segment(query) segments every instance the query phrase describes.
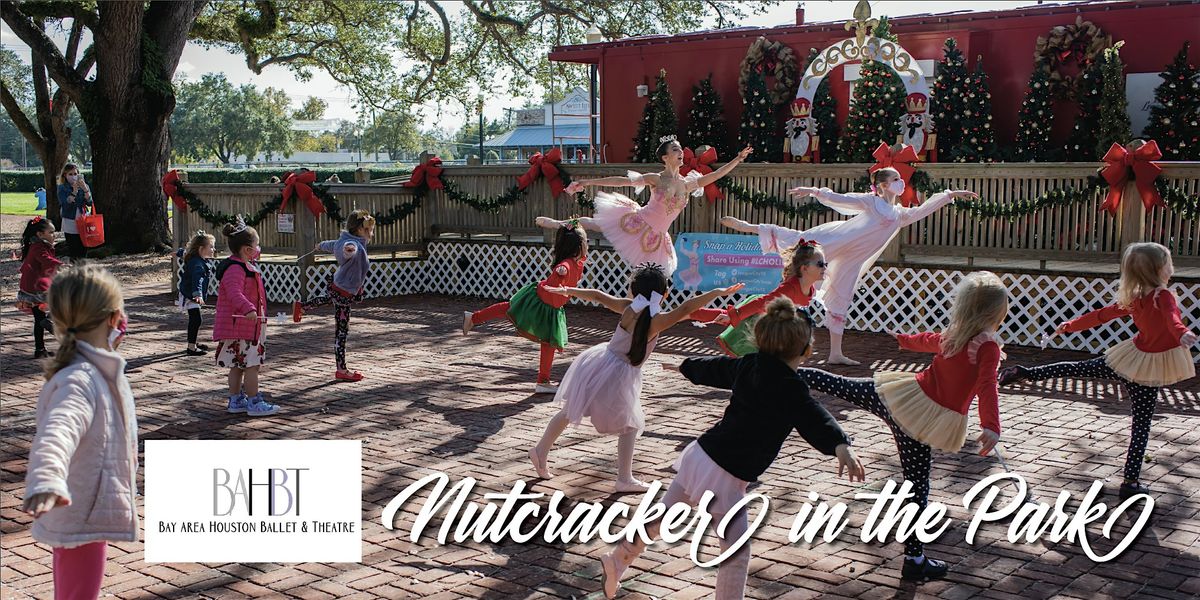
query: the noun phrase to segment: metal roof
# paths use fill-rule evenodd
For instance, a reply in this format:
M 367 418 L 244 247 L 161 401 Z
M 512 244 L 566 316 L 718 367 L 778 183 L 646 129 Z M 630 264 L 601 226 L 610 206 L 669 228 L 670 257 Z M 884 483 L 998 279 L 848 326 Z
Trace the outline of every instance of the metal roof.
M 530 147 L 575 146 L 588 146 L 590 136 L 590 126 L 586 124 L 557 125 L 553 129 L 550 125 L 538 126 L 523 126 L 517 127 L 510 131 L 485 141 L 484 146 L 493 148 L 500 147 L 507 148 Z M 560 140 L 553 136 L 566 136 Z

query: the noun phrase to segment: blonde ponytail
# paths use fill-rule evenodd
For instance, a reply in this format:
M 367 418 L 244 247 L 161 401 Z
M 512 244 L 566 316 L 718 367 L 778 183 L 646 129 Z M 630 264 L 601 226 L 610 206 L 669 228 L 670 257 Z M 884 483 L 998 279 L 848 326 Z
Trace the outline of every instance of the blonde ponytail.
M 944 356 L 952 356 L 967 347 L 971 339 L 997 325 L 1008 312 L 1008 292 L 999 277 L 989 271 L 980 271 L 969 274 L 962 280 L 955 291 L 950 318 L 950 324 L 943 333 L 940 349 Z
M 102 266 L 81 262 L 67 269 L 60 270 L 53 280 L 47 294 L 47 301 L 55 327 L 55 332 L 59 345 L 54 358 L 46 363 L 44 375 L 47 380 L 74 361 L 78 350 L 76 335 L 104 325 L 114 312 L 123 310 L 123 297 L 119 281 Z

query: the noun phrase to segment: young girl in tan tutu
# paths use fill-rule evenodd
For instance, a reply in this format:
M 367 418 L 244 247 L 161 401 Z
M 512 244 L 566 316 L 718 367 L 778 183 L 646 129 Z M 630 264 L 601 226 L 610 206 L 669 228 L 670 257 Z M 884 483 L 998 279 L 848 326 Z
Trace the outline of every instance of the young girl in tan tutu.
M 1174 294 L 1166 287 L 1174 271 L 1168 248 L 1156 243 L 1137 243 L 1129 246 L 1122 256 L 1121 275 L 1115 303 L 1060 324 L 1055 331 L 1055 335 L 1082 331 L 1121 317 L 1132 315 L 1138 334 L 1110 348 L 1104 356 L 1085 361 L 1057 363 L 1034 367 L 1015 366 L 1005 369 L 999 380 L 1000 385 L 1064 377 L 1086 377 L 1113 380 L 1124 385 L 1131 400 L 1133 421 L 1131 435 L 1119 497 L 1123 500 L 1137 494 L 1150 492 L 1138 483 L 1159 388 L 1195 377 L 1195 367 L 1189 350 L 1198 338 L 1182 321 L 1180 308 Z

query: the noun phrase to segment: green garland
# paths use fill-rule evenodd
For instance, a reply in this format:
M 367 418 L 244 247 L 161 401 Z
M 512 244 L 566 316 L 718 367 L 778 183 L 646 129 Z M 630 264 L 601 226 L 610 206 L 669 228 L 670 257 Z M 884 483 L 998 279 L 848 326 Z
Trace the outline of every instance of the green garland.
M 1155 187 L 1170 209 L 1181 214 L 1190 219 L 1200 219 L 1200 195 L 1189 195 L 1177 186 L 1167 184 L 1164 178 L 1160 177 L 1155 180 Z
M 446 195 L 453 200 L 466 204 L 479 211 L 494 214 L 498 212 L 503 208 L 514 204 L 523 198 L 526 191 L 521 189 L 515 184 L 500 195 L 488 198 L 482 198 L 465 192 L 450 180 L 442 179 Z M 585 197 L 583 192 L 574 194 L 575 201 L 583 208 L 594 209 L 595 205 L 593 201 Z M 567 171 L 558 165 L 558 168 L 564 189 L 571 184 L 572 180 Z
M 235 222 L 238 215 L 209 209 L 197 195 L 189 190 L 184 182 L 178 182 L 177 187 L 179 195 L 183 197 L 190 209 L 206 222 L 216 227 Z M 248 225 L 253 227 L 260 223 L 271 213 L 277 211 L 282 204 L 282 194 L 280 193 L 260 206 L 259 210 L 253 215 L 248 215 L 244 222 Z
M 730 197 L 753 204 L 756 208 L 773 209 L 785 215 L 802 218 L 808 217 L 816 213 L 831 210 L 818 202 L 810 202 L 798 205 L 789 200 L 780 199 L 761 192 L 749 190 L 727 179 L 721 179 L 716 182 L 717 187 Z

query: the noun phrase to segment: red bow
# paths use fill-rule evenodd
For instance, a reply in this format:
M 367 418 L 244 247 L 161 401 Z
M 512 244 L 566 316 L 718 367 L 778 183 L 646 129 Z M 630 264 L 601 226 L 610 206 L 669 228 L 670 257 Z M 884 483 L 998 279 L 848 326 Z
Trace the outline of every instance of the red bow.
M 282 192 L 283 201 L 278 211 L 283 212 L 292 196 L 296 195 L 308 207 L 315 217 L 325 211 L 324 207 L 320 200 L 316 198 L 310 185 L 316 181 L 318 174 L 314 171 L 306 171 L 298 173 L 289 173 L 284 181 L 285 186 Z
M 796 244 L 796 246 L 802 246 L 815 247 L 819 245 L 818 241 L 812 240 L 807 240 L 800 238 Z
M 711 147 L 697 157 L 692 149 L 687 148 L 683 149 L 683 164 L 680 170 L 680 174 L 685 176 L 694 170 L 704 175 L 714 172 L 710 165 L 718 159 L 716 149 Z M 706 198 L 711 202 L 724 198 L 723 194 L 713 182 L 704 188 Z
M 165 193 L 174 203 L 178 210 L 185 211 L 188 209 L 186 201 L 179 192 L 179 186 L 181 183 L 177 170 L 170 170 L 164 176 L 162 180 L 162 187 Z
M 916 193 L 910 182 L 912 176 L 916 169 L 912 164 L 919 161 L 913 148 L 906 144 L 902 144 L 902 150 L 894 153 L 889 145 L 881 142 L 879 146 L 871 155 L 877 160 L 876 164 L 869 168 L 869 174 L 883 168 L 893 168 L 898 172 L 905 183 L 905 189 L 899 199 L 902 206 L 909 207 L 919 204 Z
M 561 174 L 556 165 L 561 162 L 561 150 L 557 148 L 551 150 L 544 155 L 539 152 L 531 156 L 528 161 L 532 165 L 526 173 L 517 177 L 518 189 L 524 190 L 541 176 L 545 176 L 551 188 L 552 193 L 555 198 L 562 193 L 565 187 L 562 181 Z
M 430 189 L 443 189 L 444 185 L 441 179 L 441 173 L 443 172 L 442 161 L 439 157 L 433 156 L 428 161 L 417 166 L 412 173 L 409 181 L 404 183 L 404 187 L 411 188 L 417 188 L 426 186 Z
M 1155 140 L 1151 140 L 1132 152 L 1115 142 L 1103 157 L 1106 166 L 1102 168 L 1101 174 L 1110 186 L 1108 194 L 1100 208 L 1115 216 L 1131 169 L 1134 173 L 1136 186 L 1141 196 L 1145 208 L 1149 210 L 1155 206 L 1166 206 L 1153 183 L 1162 171 L 1161 167 L 1152 161 L 1161 159 L 1162 154 Z

